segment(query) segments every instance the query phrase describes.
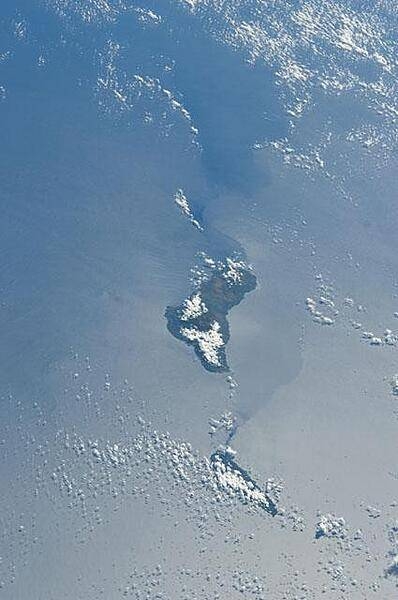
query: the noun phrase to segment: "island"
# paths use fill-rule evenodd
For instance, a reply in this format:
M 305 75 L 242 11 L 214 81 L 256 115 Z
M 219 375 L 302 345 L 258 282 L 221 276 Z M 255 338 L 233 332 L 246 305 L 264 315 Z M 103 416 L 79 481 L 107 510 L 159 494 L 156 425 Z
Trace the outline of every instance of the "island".
M 225 262 L 215 263 L 208 277 L 205 277 L 195 291 L 179 305 L 166 307 L 165 315 L 167 322 L 167 328 L 174 337 L 193 347 L 195 352 L 205 369 L 212 372 L 222 372 L 229 371 L 225 348 L 230 336 L 229 324 L 227 317 L 231 308 L 239 304 L 247 293 L 255 289 L 257 281 L 251 267 L 244 262 L 227 258 Z
M 246 504 L 262 509 L 272 516 L 276 516 L 278 512 L 277 505 L 265 490 L 262 490 L 247 471 L 238 465 L 235 459 L 235 453 L 230 447 L 217 449 L 210 457 L 210 461 L 217 480 L 217 485 L 222 489 L 234 495 Z

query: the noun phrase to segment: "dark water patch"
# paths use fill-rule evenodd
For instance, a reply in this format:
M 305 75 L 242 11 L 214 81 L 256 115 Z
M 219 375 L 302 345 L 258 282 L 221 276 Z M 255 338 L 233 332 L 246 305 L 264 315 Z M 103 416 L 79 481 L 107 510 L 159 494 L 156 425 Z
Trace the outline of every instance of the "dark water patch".
M 187 110 L 199 132 L 198 139 L 202 148 L 201 160 L 208 182 L 218 188 L 230 190 L 246 195 L 251 195 L 267 185 L 269 178 L 264 164 L 260 165 L 256 162 L 253 147 L 255 143 L 282 137 L 288 134 L 288 122 L 284 113 L 273 70 L 261 60 L 251 64 L 245 51 L 231 48 L 222 34 L 216 35 L 218 26 L 212 13 L 210 22 L 197 18 L 174 2 L 166 1 L 153 7 L 151 2 L 142 4 L 153 10 L 162 18 L 156 27 L 145 27 L 130 13 L 120 14 L 112 30 L 113 38 L 121 44 L 120 66 L 125 73 L 133 73 L 158 78 L 162 86 L 171 91 Z

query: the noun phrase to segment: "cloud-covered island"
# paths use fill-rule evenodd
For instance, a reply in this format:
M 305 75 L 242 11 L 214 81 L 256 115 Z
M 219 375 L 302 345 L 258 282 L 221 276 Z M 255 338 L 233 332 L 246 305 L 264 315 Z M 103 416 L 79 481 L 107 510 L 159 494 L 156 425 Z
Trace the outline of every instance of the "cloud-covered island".
M 229 370 L 226 354 L 226 345 L 230 336 L 229 324 L 227 318 L 229 310 L 240 303 L 246 294 L 255 289 L 257 281 L 251 267 L 241 260 L 234 260 L 228 257 L 225 262 L 217 262 L 207 259 L 209 274 L 201 280 L 194 292 L 179 305 L 167 307 L 165 314 L 168 329 L 173 336 L 189 345 L 193 346 L 195 352 L 204 367 L 210 372 L 221 372 Z

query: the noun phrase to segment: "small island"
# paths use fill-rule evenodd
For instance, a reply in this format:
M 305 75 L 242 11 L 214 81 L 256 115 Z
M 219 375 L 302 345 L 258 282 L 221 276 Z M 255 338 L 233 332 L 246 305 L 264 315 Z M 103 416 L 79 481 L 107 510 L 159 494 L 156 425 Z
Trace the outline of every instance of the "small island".
M 229 310 L 234 306 L 239 304 L 247 293 L 255 289 L 257 282 L 252 269 L 243 262 L 227 258 L 225 263 L 215 263 L 208 277 L 204 279 L 193 293 L 178 306 L 168 306 L 165 312 L 168 329 L 173 336 L 189 345 L 192 345 L 204 368 L 212 372 L 224 372 L 229 370 L 225 348 L 230 336 L 229 325 L 227 318 Z
M 222 489 L 234 494 L 238 498 L 246 504 L 257 507 L 267 512 L 272 516 L 276 516 L 278 512 L 277 505 L 265 490 L 262 490 L 247 471 L 238 465 L 235 459 L 235 453 L 230 447 L 217 449 L 210 457 L 210 462 L 216 477 L 218 486 Z

